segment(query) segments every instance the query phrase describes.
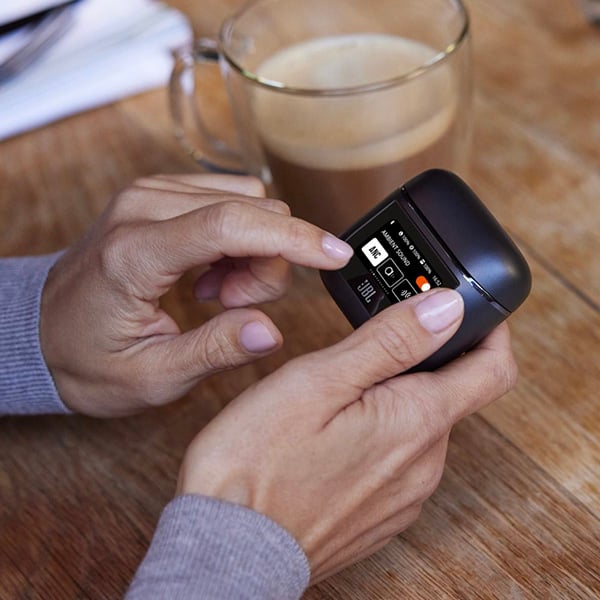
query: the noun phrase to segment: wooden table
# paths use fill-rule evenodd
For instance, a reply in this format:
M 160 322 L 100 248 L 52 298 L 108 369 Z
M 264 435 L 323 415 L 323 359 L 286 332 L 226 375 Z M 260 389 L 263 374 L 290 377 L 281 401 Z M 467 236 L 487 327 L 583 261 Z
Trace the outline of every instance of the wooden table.
M 445 476 L 418 523 L 378 554 L 307 591 L 306 598 L 347 600 L 471 598 L 532 599 L 600 598 L 600 31 L 586 24 L 572 0 L 471 0 L 476 71 L 475 146 L 471 183 L 518 242 L 530 262 L 535 280 L 532 296 L 511 321 L 521 376 L 517 388 L 498 403 L 460 423 L 452 434 Z M 288 298 L 266 309 L 286 334 L 285 348 L 275 356 L 240 370 L 234 378 L 227 374 L 208 379 L 180 403 L 131 418 L 106 422 L 79 417 L 7 418 L 0 420 L 0 598 L 91 599 L 120 598 L 145 552 L 160 511 L 173 494 L 178 466 L 187 443 L 220 407 L 255 380 L 297 354 L 331 343 L 350 330 L 312 271 L 298 270 Z M 160 172 L 183 172 L 195 169 L 171 135 L 164 91 L 155 91 L 0 143 L 0 255 L 47 253 L 73 242 L 90 225 L 113 193 L 138 176 Z M 214 33 L 221 19 L 242 3 L 238 0 L 172 0 L 189 14 L 197 33 Z M 217 309 L 195 306 L 185 282 L 167 297 L 168 308 L 186 327 L 202 321 Z

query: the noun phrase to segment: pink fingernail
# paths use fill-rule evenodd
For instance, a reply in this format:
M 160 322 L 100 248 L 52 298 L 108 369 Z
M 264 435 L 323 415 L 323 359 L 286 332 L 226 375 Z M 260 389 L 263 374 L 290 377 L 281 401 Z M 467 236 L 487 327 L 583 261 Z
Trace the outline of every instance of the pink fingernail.
M 253 321 L 244 325 L 240 330 L 239 339 L 241 344 L 247 352 L 258 353 L 263 353 L 273 349 L 279 344 L 267 327 L 259 321 Z
M 441 290 L 425 297 L 415 308 L 415 313 L 421 325 L 428 331 L 434 334 L 441 333 L 453 325 L 462 316 L 464 303 L 461 295 L 457 292 L 453 290 Z
M 342 240 L 330 234 L 326 234 L 323 238 L 322 245 L 323 250 L 326 255 L 333 259 L 340 261 L 342 260 L 347 261 L 353 256 L 354 252 L 351 246 Z

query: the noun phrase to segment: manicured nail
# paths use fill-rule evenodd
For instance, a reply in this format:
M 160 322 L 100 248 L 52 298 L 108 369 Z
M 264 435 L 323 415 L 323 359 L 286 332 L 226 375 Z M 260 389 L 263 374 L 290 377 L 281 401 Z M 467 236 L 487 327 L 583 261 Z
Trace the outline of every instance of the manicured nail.
M 253 321 L 244 325 L 240 330 L 239 339 L 241 344 L 247 352 L 258 353 L 263 353 L 276 347 L 278 343 L 271 333 L 264 324 L 259 321 Z
M 343 260 L 348 261 L 353 256 L 354 252 L 351 246 L 342 240 L 330 234 L 326 234 L 323 238 L 322 247 L 325 254 L 331 258 L 337 260 Z
M 462 316 L 464 303 L 461 295 L 457 292 L 453 290 L 442 290 L 425 297 L 415 308 L 415 313 L 420 323 L 425 329 L 434 334 L 438 334 L 443 332 L 455 323 Z

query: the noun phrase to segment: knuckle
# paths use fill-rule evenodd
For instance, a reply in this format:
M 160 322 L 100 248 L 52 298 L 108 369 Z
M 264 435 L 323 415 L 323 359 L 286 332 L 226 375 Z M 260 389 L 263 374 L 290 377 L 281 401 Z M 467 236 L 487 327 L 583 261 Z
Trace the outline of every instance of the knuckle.
M 287 246 L 296 250 L 306 248 L 307 239 L 310 239 L 311 235 L 309 228 L 310 226 L 305 222 L 297 218 L 292 217 L 287 220 L 285 233 L 286 239 L 286 246 Z
M 193 355 L 197 356 L 201 356 L 208 372 L 215 372 L 231 368 L 237 365 L 239 361 L 239 352 L 236 346 L 224 331 L 211 322 L 210 326 L 203 331 L 203 335 L 198 336 L 196 343 L 197 346 Z
M 289 206 L 284 202 L 280 200 L 274 199 L 266 199 L 262 201 L 264 206 L 269 210 L 275 212 L 284 216 L 291 216 L 291 210 Z
M 424 403 L 424 406 L 419 409 L 417 418 L 415 419 L 414 438 L 415 446 L 419 452 L 426 451 L 432 444 L 436 440 L 448 434 L 454 422 L 453 415 L 448 411 L 438 406 L 433 407 L 430 403 Z
M 130 256 L 131 250 L 131 228 L 120 225 L 112 229 L 105 235 L 103 243 L 99 251 L 100 268 L 103 273 L 111 279 L 118 278 L 127 273 L 132 262 Z
M 135 213 L 135 209 L 139 206 L 141 200 L 143 200 L 144 192 L 142 185 L 137 182 L 132 186 L 126 189 L 116 195 L 111 202 L 108 209 L 108 219 L 110 224 L 114 225 L 127 220 Z
M 270 281 L 265 279 L 259 280 L 258 284 L 260 288 L 259 299 L 261 301 L 275 301 L 285 297 L 289 285 L 289 281 L 287 277 L 285 279 L 281 279 Z
M 445 402 L 432 402 L 427 398 L 423 397 L 423 391 L 431 387 L 429 380 L 421 379 L 420 374 L 411 374 L 410 381 L 404 380 L 404 385 L 399 386 L 397 380 L 392 379 L 381 383 L 365 392 L 362 397 L 366 407 L 375 412 L 377 420 L 382 426 L 394 438 L 399 430 L 403 431 L 404 444 L 402 453 L 397 456 L 401 461 L 397 464 L 405 465 L 424 453 L 428 452 L 437 441 L 447 437 L 453 424 L 452 415 L 447 411 Z
M 258 296 L 261 301 L 273 301 L 281 298 L 286 294 L 291 282 L 291 269 L 288 262 L 280 259 L 273 259 L 269 261 L 268 270 L 256 268 L 250 264 L 250 269 L 258 288 Z
M 205 226 L 211 237 L 224 238 L 230 235 L 232 231 L 236 231 L 241 227 L 241 223 L 247 208 L 242 202 L 231 200 L 210 205 L 205 208 L 204 221 Z
M 384 355 L 397 363 L 400 369 L 405 369 L 415 365 L 422 360 L 420 350 L 422 345 L 417 330 L 411 326 L 408 320 L 401 318 L 397 319 L 377 322 L 373 334 L 376 338 L 379 349 Z
M 395 409 L 395 422 L 401 422 L 408 429 L 411 443 L 415 453 L 419 454 L 428 450 L 437 441 L 447 436 L 456 421 L 454 403 L 450 401 L 453 391 L 441 385 L 427 373 L 413 373 L 407 378 L 403 379 L 402 385 L 394 403 Z M 396 388 L 394 380 L 380 384 L 380 387 L 389 387 L 391 391 Z
M 363 394 L 363 403 L 366 408 L 376 411 L 381 421 L 390 427 L 395 428 L 397 423 L 402 422 L 405 416 L 403 413 L 406 407 L 402 393 L 394 386 L 388 382 L 385 381 L 367 390 Z

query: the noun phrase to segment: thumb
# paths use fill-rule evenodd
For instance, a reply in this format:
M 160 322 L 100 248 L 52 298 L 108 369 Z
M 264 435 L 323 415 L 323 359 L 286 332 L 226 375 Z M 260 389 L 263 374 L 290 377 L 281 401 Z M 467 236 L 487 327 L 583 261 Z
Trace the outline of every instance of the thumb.
M 457 330 L 462 320 L 464 309 L 463 297 L 455 290 L 438 289 L 424 294 L 420 294 L 392 306 L 383 311 L 367 322 L 345 339 L 335 345 L 305 357 L 313 363 L 307 367 L 311 374 L 311 384 L 318 388 L 336 386 L 338 402 L 343 406 L 330 406 L 329 409 L 338 410 L 344 406 L 352 395 L 344 394 L 342 390 L 366 390 L 417 365 L 447 342 Z
M 165 374 L 171 380 L 164 382 L 166 390 L 185 392 L 203 378 L 211 374 L 246 364 L 272 352 L 282 345 L 281 333 L 267 316 L 257 309 L 231 309 L 216 316 L 198 328 L 162 341 L 153 347 L 154 361 L 159 372 Z
M 333 348 L 337 355 L 335 359 L 340 369 L 351 371 L 355 374 L 354 383 L 364 389 L 397 375 L 415 366 L 432 354 L 451 338 L 461 324 L 464 311 L 464 300 L 458 292 L 448 289 L 438 289 L 424 294 L 420 294 L 392 306 L 366 323 L 344 341 Z

